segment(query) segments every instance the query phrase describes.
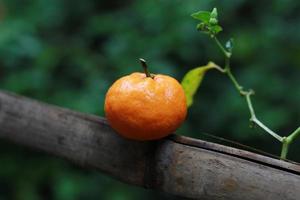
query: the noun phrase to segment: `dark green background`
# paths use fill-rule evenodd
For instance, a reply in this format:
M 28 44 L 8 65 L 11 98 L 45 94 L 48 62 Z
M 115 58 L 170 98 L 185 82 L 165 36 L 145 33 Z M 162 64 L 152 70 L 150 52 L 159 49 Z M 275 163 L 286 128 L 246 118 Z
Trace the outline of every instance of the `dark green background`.
M 114 80 L 126 74 L 141 70 L 137 58 L 142 57 L 146 59 L 153 73 L 161 73 L 173 76 L 180 80 L 188 70 L 212 60 L 219 64 L 223 64 L 223 58 L 213 42 L 206 36 L 195 31 L 196 21 L 191 18 L 190 14 L 199 10 L 211 9 L 215 6 L 219 9 L 220 21 L 224 28 L 220 38 L 223 42 L 232 36 L 236 39 L 232 64 L 234 72 L 243 86 L 255 89 L 254 105 L 261 120 L 282 135 L 286 135 L 298 127 L 300 123 L 300 88 L 299 84 L 300 64 L 300 1 L 296 0 L 251 1 L 241 0 L 204 1 L 194 0 L 165 0 L 161 1 L 145 0 L 141 1 L 119 0 L 102 1 L 92 0 L 0 0 L 0 88 L 53 104 L 79 111 L 104 116 L 103 105 L 105 93 Z M 64 200 L 89 199 L 121 200 L 134 199 L 176 199 L 171 196 L 123 184 L 97 172 L 80 169 L 65 161 L 12 144 L 0 140 L 0 200 L 8 199 L 25 200 L 47 199 Z M 239 142 L 278 155 L 281 146 L 277 141 L 258 129 L 249 129 L 249 116 L 245 100 L 240 98 L 227 78 L 217 72 L 209 72 L 206 77 L 184 124 L 177 133 L 201 139 L 201 132 L 206 132 Z M 300 162 L 300 138 L 291 146 L 289 158 Z

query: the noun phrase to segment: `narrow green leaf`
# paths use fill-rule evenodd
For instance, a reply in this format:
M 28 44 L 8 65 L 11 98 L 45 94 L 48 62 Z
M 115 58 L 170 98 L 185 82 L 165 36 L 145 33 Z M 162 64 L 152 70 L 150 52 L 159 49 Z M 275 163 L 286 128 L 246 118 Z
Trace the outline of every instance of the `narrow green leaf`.
M 206 23 L 208 23 L 210 19 L 211 13 L 207 11 L 199 11 L 197 12 L 192 14 L 191 16 L 196 19 L 202 21 Z
M 210 61 L 207 65 L 195 68 L 187 72 L 183 78 L 183 79 L 181 82 L 181 84 L 184 90 L 186 96 L 188 108 L 189 107 L 193 104 L 193 98 L 197 90 L 200 86 L 206 72 L 211 69 L 220 69 L 217 65 L 211 62 Z

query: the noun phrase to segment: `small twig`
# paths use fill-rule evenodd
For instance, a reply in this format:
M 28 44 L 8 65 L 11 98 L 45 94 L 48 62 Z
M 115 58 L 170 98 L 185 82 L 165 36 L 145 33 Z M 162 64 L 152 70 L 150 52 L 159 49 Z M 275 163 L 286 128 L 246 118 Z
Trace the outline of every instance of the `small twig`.
M 282 145 L 281 158 L 284 159 L 286 158 L 289 148 L 289 146 L 293 141 L 297 137 L 300 135 L 300 127 L 299 127 L 287 137 L 283 137 Z
M 289 143 L 286 137 L 283 137 L 282 146 L 282 148 L 280 158 L 282 159 L 286 159 L 287 154 L 289 149 Z
M 270 129 L 266 126 L 259 120 L 257 119 L 252 103 L 251 99 L 251 95 L 255 94 L 254 93 L 253 90 L 251 90 L 245 95 L 244 95 L 246 99 L 250 113 L 251 117 L 250 116 L 250 121 L 254 123 L 260 127 L 272 136 L 281 142 L 283 141 L 283 138 Z
M 300 135 L 300 127 L 299 127 L 287 137 L 288 142 L 292 142 L 294 139 Z
M 219 47 L 222 52 L 224 53 L 225 57 L 230 58 L 231 57 L 231 53 L 225 50 L 225 49 L 216 36 L 213 37 L 213 38 L 216 43 Z
M 226 67 L 225 70 L 226 68 L 226 73 L 234 85 L 238 92 L 242 95 L 246 95 L 247 93 L 247 91 L 244 91 L 243 88 L 237 81 L 233 74 L 232 74 L 230 66 L 228 65 L 227 69 Z
M 213 62 L 210 61 L 207 65 L 207 67 L 212 67 L 216 69 L 222 73 L 226 73 L 226 70 L 221 67 Z
M 245 97 L 246 99 L 250 114 L 250 122 L 254 123 L 265 131 L 279 141 L 283 143 L 281 158 L 285 158 L 287 154 L 288 150 L 289 143 L 291 143 L 295 137 L 297 137 L 300 133 L 300 127 L 295 131 L 288 137 L 282 137 L 273 131 L 261 122 L 256 116 L 251 99 L 251 95 L 254 95 L 254 91 L 250 89 L 251 90 L 245 91 L 241 85 L 240 85 L 231 71 L 230 64 L 231 52 L 226 51 L 225 49 L 216 36 L 213 36 L 214 40 L 224 55 L 225 57 L 225 68 L 221 71 L 227 75 L 241 96 Z

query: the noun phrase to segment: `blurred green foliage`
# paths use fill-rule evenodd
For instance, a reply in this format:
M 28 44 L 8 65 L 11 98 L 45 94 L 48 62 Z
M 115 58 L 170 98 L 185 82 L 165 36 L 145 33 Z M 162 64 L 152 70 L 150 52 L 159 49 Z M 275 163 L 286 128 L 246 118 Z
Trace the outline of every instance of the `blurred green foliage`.
M 219 11 L 219 20 L 224 29 L 220 38 L 224 41 L 232 37 L 236 39 L 232 67 L 240 82 L 246 87 L 251 87 L 257 91 L 253 101 L 258 117 L 270 127 L 282 135 L 287 134 L 299 126 L 300 108 L 299 68 L 300 64 L 300 2 L 296 0 L 252 1 L 241 0 L 205 1 L 191 0 L 187 1 L 171 0 L 157 1 L 145 0 L 141 1 L 125 0 L 106 1 L 86 0 L 0 0 L 0 88 L 8 90 L 50 103 L 80 111 L 103 116 L 103 102 L 106 91 L 112 82 L 121 76 L 141 69 L 136 58 L 142 57 L 148 60 L 151 72 L 169 74 L 180 80 L 189 69 L 206 64 L 210 59 L 222 65 L 223 57 L 214 44 L 205 36 L 198 33 L 195 29 L 196 22 L 189 15 L 198 10 L 210 10 L 216 6 Z M 103 199 L 116 200 L 139 199 L 176 199 L 168 195 L 129 186 L 93 171 L 77 168 L 67 162 L 2 141 L 0 145 L 0 200 L 9 199 L 24 200 L 47 199 L 63 200 L 76 199 Z M 208 132 L 252 146 L 277 155 L 281 146 L 275 140 L 258 129 L 249 129 L 247 107 L 244 100 L 240 98 L 228 80 L 216 71 L 210 71 L 206 76 L 191 108 L 187 120 L 178 133 L 201 139 L 201 132 Z M 289 157 L 296 161 L 300 161 L 300 139 L 291 146 Z

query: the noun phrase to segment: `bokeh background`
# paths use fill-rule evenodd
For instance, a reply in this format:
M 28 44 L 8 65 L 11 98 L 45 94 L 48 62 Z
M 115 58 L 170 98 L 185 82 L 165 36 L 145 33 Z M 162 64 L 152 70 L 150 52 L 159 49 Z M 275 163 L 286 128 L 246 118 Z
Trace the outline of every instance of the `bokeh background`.
M 286 135 L 300 125 L 300 87 L 299 83 L 300 65 L 300 0 L 258 0 L 254 1 L 238 0 L 208 0 L 204 1 L 194 0 L 165 0 L 161 1 L 143 0 L 109 0 L 0 0 L 0 88 L 56 105 L 83 112 L 104 116 L 103 107 L 105 93 L 114 80 L 126 74 L 141 70 L 137 58 L 142 57 L 146 59 L 153 73 L 161 73 L 173 76 L 180 80 L 188 70 L 212 60 L 219 64 L 223 64 L 223 57 L 213 42 L 205 35 L 198 33 L 195 29 L 196 22 L 189 15 L 197 10 L 211 10 L 214 6 L 218 8 L 224 31 L 219 38 L 224 41 L 231 37 L 235 38 L 234 56 L 232 62 L 234 72 L 243 86 L 255 89 L 254 105 L 261 120 L 282 135 Z M 134 187 L 120 182 L 98 172 L 82 169 L 60 159 L 0 140 L 0 200 L 12 199 L 23 200 L 51 199 L 58 200 L 96 199 L 113 200 L 158 199 L 175 199 L 175 197 L 157 192 Z M 247 106 L 244 99 L 240 98 L 227 78 L 217 72 L 209 72 L 196 96 L 195 102 L 189 111 L 188 118 L 177 134 L 200 138 L 206 132 L 242 143 L 278 155 L 280 150 L 280 144 L 259 129 L 249 129 Z M 300 162 L 300 138 L 291 146 L 289 159 Z

